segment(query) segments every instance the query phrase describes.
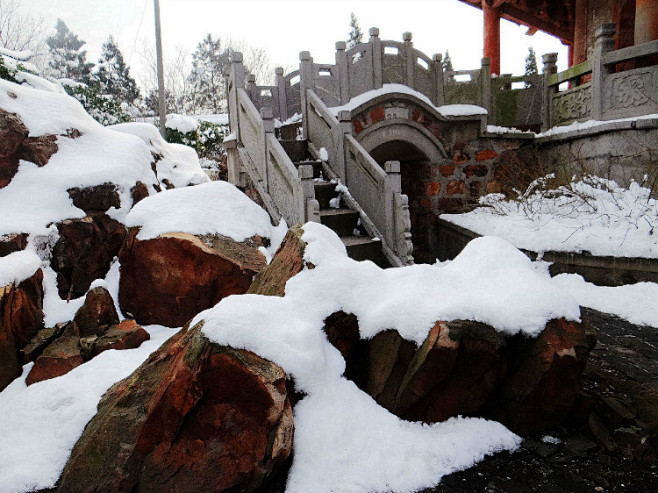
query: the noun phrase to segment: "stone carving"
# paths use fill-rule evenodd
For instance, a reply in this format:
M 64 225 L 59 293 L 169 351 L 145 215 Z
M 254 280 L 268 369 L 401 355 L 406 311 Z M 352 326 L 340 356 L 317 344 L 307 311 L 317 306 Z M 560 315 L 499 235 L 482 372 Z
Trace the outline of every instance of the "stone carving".
M 414 263 L 412 255 L 413 249 L 411 230 L 411 222 L 408 203 L 408 196 L 397 192 L 394 196 L 395 210 L 395 230 L 397 234 L 395 249 L 396 253 L 405 265 L 410 265 Z
M 653 74 L 651 70 L 638 73 L 639 72 L 616 74 L 609 78 L 605 101 L 610 109 L 637 107 L 642 106 L 651 102 L 657 103 L 652 96 L 655 92 L 655 87 L 653 79 Z
M 567 92 L 555 94 L 552 99 L 552 123 L 557 124 L 586 118 L 591 115 L 591 84 L 586 84 Z

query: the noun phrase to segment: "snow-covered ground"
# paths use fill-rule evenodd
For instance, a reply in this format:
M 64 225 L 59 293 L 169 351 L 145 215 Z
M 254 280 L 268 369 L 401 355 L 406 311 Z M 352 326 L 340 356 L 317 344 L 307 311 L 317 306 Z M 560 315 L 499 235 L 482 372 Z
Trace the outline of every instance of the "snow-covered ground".
M 601 256 L 658 258 L 658 202 L 650 196 L 650 190 L 634 183 L 627 189 L 620 187 L 614 182 L 597 178 L 590 177 L 553 191 L 543 189 L 540 179 L 518 200 L 507 200 L 500 194 L 492 194 L 479 199 L 482 206 L 467 214 L 442 214 L 441 218 L 482 235 L 495 235 L 506 239 L 519 248 L 536 252 L 555 251 L 586 252 Z

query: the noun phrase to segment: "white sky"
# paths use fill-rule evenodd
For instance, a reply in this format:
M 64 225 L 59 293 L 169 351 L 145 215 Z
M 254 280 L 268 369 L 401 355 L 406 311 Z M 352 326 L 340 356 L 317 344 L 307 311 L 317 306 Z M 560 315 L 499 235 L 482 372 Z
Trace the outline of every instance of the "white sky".
M 335 41 L 347 39 L 350 13 L 354 11 L 366 39 L 369 27 L 380 27 L 380 39 L 402 40 L 402 32 L 411 31 L 415 47 L 429 55 L 449 50 L 455 69 L 473 69 L 478 67 L 482 56 L 482 12 L 456 0 L 269 0 L 160 0 L 165 58 L 181 46 L 191 51 L 206 34 L 244 40 L 250 44 L 265 48 L 274 64 L 297 68 L 299 51 L 309 50 L 317 63 L 333 63 Z M 153 44 L 153 0 L 19 0 L 20 5 L 32 15 L 42 16 L 47 24 L 54 26 L 57 18 L 61 17 L 71 30 L 87 43 L 88 60 L 96 62 L 102 44 L 110 34 L 114 35 L 134 76 L 139 78 L 142 70 L 140 55 L 145 45 Z M 534 47 L 541 73 L 541 54 L 558 51 L 560 71 L 566 67 L 568 49 L 556 39 L 539 32 L 533 36 L 525 35 L 526 29 L 503 20 L 501 31 L 501 69 L 503 73 L 522 75 L 529 45 Z

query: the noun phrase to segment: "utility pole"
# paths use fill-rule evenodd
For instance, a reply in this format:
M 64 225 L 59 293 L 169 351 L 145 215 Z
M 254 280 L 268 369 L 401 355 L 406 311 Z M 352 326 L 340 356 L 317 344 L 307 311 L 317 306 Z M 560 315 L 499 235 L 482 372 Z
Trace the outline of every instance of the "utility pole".
M 161 33 L 159 0 L 154 0 L 155 20 L 156 49 L 157 63 L 158 90 L 159 96 L 159 110 L 160 132 L 163 137 L 165 136 L 166 112 L 165 87 L 164 82 L 164 74 L 162 48 Z

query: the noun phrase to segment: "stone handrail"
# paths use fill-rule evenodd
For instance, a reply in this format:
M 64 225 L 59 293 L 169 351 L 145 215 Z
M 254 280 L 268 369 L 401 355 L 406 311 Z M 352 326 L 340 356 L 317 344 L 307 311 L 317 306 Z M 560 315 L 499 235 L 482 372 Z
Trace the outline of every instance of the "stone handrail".
M 328 161 L 339 179 L 346 184 L 344 142 L 344 134 L 349 132 L 351 127 L 351 121 L 342 126 L 340 122 L 321 100 L 312 90 L 307 93 L 307 102 L 310 108 L 307 112 L 308 130 L 308 140 L 318 149 L 325 148 L 329 157 Z

